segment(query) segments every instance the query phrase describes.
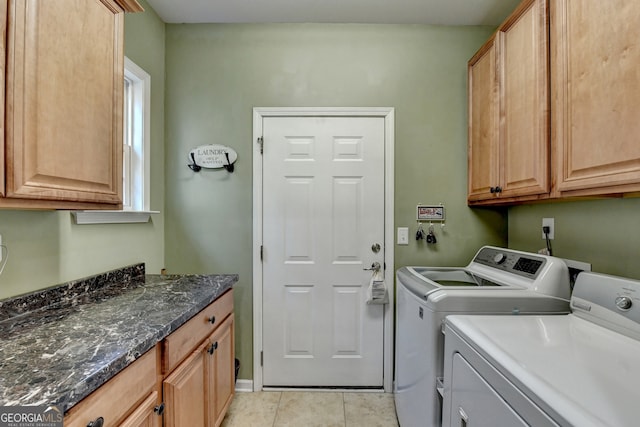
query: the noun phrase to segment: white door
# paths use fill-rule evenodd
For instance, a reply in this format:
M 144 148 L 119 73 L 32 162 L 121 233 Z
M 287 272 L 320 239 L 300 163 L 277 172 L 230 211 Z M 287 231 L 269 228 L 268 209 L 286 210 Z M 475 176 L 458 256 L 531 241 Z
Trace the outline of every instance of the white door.
M 383 117 L 265 117 L 263 123 L 263 371 L 263 386 L 302 386 L 383 387 L 383 306 L 366 304 L 367 290 L 373 272 L 364 270 L 376 262 L 384 265 L 384 166 L 385 123 Z

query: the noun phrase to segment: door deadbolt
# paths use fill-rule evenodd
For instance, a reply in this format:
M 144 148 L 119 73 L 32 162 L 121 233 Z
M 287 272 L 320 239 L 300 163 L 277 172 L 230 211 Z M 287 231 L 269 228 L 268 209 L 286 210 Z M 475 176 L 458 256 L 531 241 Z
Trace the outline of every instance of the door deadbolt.
M 371 246 L 372 253 L 379 253 L 381 248 L 381 245 L 378 243 L 376 243 Z

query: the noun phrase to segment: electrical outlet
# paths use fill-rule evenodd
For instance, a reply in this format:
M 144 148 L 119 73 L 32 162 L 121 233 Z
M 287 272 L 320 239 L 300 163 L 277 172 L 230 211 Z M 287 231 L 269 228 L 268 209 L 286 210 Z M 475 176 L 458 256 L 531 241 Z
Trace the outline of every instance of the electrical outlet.
M 554 225 L 554 218 L 542 218 L 542 227 L 548 226 L 549 228 L 549 239 L 552 240 L 554 239 L 555 226 Z M 542 239 L 546 239 L 546 237 L 544 231 L 542 233 Z
M 400 245 L 408 245 L 408 227 L 398 227 L 397 232 L 397 244 Z

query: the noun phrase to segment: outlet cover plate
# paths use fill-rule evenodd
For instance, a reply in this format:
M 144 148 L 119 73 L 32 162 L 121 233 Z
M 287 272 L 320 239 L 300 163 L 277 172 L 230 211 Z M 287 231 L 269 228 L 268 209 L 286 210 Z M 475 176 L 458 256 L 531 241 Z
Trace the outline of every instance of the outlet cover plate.
M 542 221 L 542 226 L 549 226 L 550 230 L 549 235 L 549 239 L 552 240 L 554 239 L 555 227 L 554 222 L 554 218 L 543 218 Z M 546 239 L 545 233 L 543 231 L 542 234 L 542 239 Z

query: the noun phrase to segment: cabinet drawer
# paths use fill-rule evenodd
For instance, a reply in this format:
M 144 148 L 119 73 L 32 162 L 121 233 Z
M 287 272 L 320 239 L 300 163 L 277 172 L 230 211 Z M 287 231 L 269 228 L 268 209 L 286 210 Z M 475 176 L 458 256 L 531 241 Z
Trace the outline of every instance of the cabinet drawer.
M 157 351 L 156 346 L 115 376 L 72 408 L 64 419 L 64 427 L 85 427 L 90 422 L 100 417 L 104 417 L 104 427 L 117 426 L 135 407 L 155 389 L 157 377 L 156 361 Z
M 165 375 L 171 371 L 195 349 L 195 347 L 208 337 L 222 322 L 233 310 L 233 292 L 230 290 L 223 295 L 166 338 L 163 342 L 162 373 Z

